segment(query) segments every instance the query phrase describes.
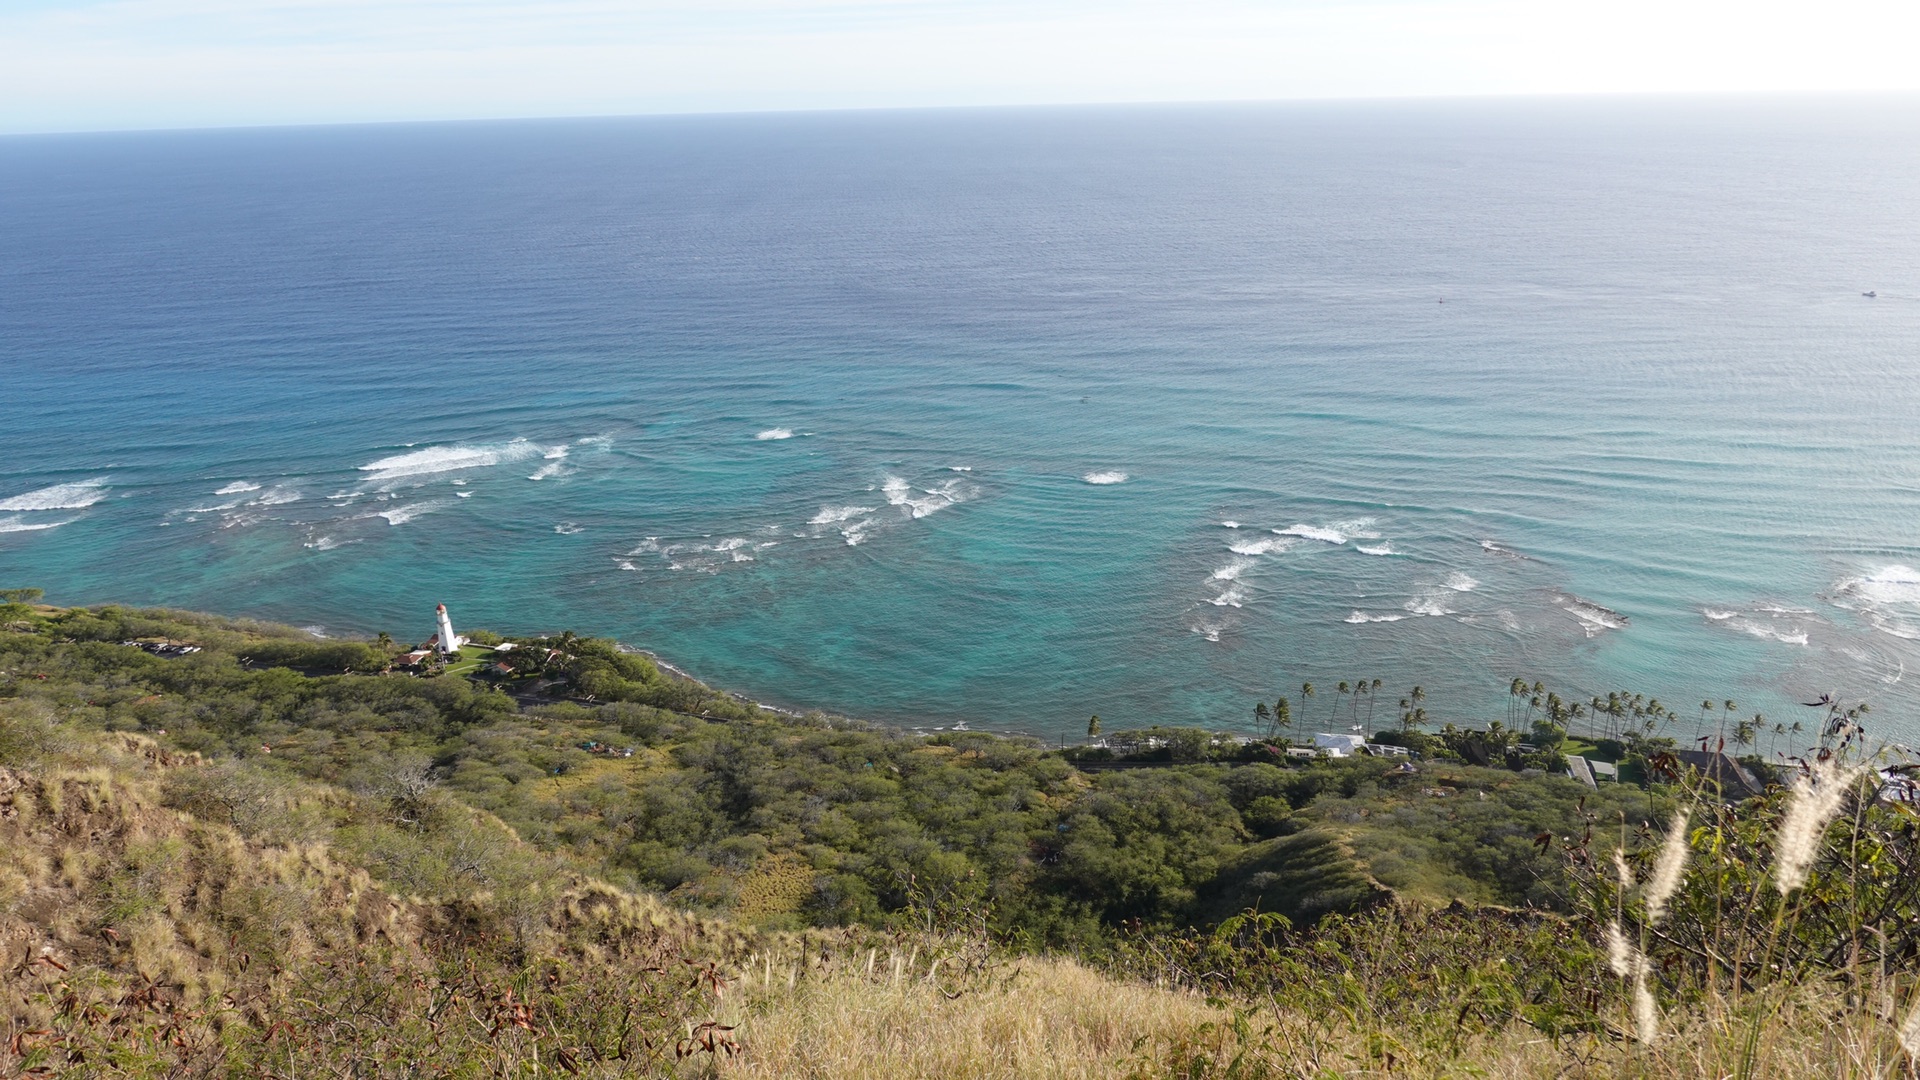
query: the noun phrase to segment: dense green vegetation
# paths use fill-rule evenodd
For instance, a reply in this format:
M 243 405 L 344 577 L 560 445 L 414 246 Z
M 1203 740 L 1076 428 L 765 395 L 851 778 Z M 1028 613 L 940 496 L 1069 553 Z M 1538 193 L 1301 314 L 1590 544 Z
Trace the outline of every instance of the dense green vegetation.
M 827 716 L 784 716 L 663 672 L 645 657 L 574 635 L 525 643 L 510 655 L 519 670 L 496 682 L 445 675 L 382 673 L 395 650 L 376 643 L 319 641 L 289 629 L 171 612 L 110 608 L 18 612 L 0 639 L 0 695 L 40 702 L 91 728 L 145 732 L 178 749 L 253 760 L 274 771 L 362 792 L 435 787 L 510 824 L 523 839 L 628 887 L 660 891 L 685 908 L 736 915 L 770 926 L 889 925 L 917 894 L 951 910 L 989 910 L 1000 933 L 1033 943 L 1101 950 L 1112 926 L 1206 924 L 1250 906 L 1304 920 L 1375 904 L 1391 890 L 1419 898 L 1554 907 L 1565 902 L 1563 867 L 1534 842 L 1538 834 L 1571 835 L 1589 813 L 1639 821 L 1652 807 L 1633 789 L 1585 790 L 1566 780 L 1432 761 L 1409 773 L 1377 758 L 1291 762 L 1265 745 L 1220 741 L 1192 728 L 1134 741 L 1144 758 L 1180 754 L 1162 767 L 1083 772 L 1066 756 L 1027 740 L 956 731 L 926 738 Z M 201 652 L 157 656 L 122 641 L 191 641 Z

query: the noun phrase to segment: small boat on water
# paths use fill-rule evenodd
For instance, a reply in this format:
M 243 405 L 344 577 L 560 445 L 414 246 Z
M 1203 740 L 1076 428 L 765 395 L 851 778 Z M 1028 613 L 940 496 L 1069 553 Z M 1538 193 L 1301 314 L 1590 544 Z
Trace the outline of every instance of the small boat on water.
M 1861 296 L 1868 298 L 1877 298 L 1877 292 L 1870 290 L 1862 293 Z

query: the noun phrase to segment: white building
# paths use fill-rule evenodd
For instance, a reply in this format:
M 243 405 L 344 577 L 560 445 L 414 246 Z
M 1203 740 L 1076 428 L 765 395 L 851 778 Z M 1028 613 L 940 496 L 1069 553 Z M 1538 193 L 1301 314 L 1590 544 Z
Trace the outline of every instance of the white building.
M 1318 733 L 1314 735 L 1314 748 L 1330 757 L 1348 757 L 1360 752 L 1367 742 L 1363 736 L 1350 734 Z

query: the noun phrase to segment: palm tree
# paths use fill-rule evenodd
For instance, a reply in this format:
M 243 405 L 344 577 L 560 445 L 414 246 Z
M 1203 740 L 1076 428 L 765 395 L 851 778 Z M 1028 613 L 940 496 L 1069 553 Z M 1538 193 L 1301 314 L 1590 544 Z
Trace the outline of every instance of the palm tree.
M 1342 696 L 1347 695 L 1350 691 L 1350 685 L 1347 681 L 1342 681 L 1337 684 L 1337 691 L 1333 709 L 1330 713 L 1330 724 L 1337 716 L 1337 708 Z
M 1510 682 L 1508 690 L 1509 697 L 1508 710 L 1508 723 L 1510 727 L 1514 720 L 1517 709 L 1517 699 L 1525 690 L 1526 684 L 1521 678 L 1515 677 Z
M 1276 729 L 1290 730 L 1291 720 L 1290 701 L 1283 696 L 1277 700 L 1273 712 L 1274 725 Z
M 1254 710 L 1257 726 L 1256 730 L 1265 730 L 1271 727 L 1271 715 L 1267 706 L 1263 701 L 1257 701 Z
M 1371 680 L 1368 690 L 1369 708 L 1367 726 L 1371 731 L 1373 723 L 1374 705 L 1382 685 L 1382 679 L 1375 678 Z

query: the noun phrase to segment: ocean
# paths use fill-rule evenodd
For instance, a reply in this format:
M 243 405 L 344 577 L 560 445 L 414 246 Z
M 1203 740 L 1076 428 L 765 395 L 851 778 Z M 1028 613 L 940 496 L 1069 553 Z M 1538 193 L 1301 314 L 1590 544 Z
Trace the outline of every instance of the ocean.
M 1098 713 L 1108 730 L 1161 722 L 1250 730 L 1255 700 L 1294 697 L 1298 731 L 1388 725 L 1415 684 L 1434 723 L 1506 720 L 1509 679 L 1540 680 L 1566 697 L 1646 692 L 1697 722 L 1703 698 L 1787 724 L 1820 692 L 1872 703 L 1875 738 L 1920 739 L 1920 103 L 1913 98 L 1673 99 L 1652 98 L 1059 108 L 640 118 L 0 138 L 0 585 L 43 586 L 52 602 L 164 605 L 291 621 L 323 634 L 425 639 L 440 601 L 459 625 L 617 636 L 721 686 L 773 703 L 932 729 L 958 725 L 1071 739 Z M 1376 698 L 1340 702 L 1335 683 L 1379 678 Z

